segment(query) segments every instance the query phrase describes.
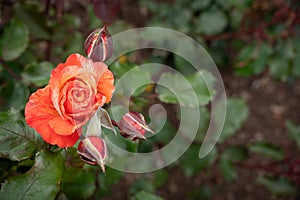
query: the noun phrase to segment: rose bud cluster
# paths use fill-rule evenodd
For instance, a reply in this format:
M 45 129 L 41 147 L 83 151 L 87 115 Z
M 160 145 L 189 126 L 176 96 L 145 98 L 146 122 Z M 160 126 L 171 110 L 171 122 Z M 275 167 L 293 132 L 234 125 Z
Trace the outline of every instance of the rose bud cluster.
M 84 48 L 87 58 L 79 54 L 71 54 L 67 59 L 65 63 L 61 63 L 52 71 L 48 85 L 32 94 L 25 108 L 25 118 L 28 125 L 36 130 L 41 136 L 45 142 L 63 148 L 71 147 L 80 139 L 78 147 L 78 153 L 81 160 L 88 164 L 100 166 L 103 172 L 105 172 L 105 161 L 107 157 L 107 149 L 105 141 L 101 137 L 101 126 L 111 130 L 116 134 L 114 126 L 118 127 L 121 135 L 133 141 L 137 139 L 146 139 L 146 132 L 154 133 L 147 125 L 142 114 L 135 112 L 129 112 L 124 115 L 118 123 L 110 119 L 109 114 L 101 107 L 106 103 L 110 103 L 114 90 L 114 78 L 113 74 L 103 62 L 107 60 L 112 56 L 113 50 L 113 46 L 112 39 L 105 25 L 102 29 L 97 29 L 91 33 L 85 41 Z M 83 127 L 89 121 L 87 131 L 83 133 Z
M 144 117 L 141 113 L 135 112 L 128 112 L 123 116 L 119 122 L 119 123 L 114 122 L 115 125 L 119 128 L 121 135 L 134 141 L 134 140 L 139 139 L 146 139 L 145 135 L 147 131 L 153 134 L 155 133 L 147 126 Z
M 25 108 L 25 116 L 27 124 L 36 130 L 47 143 L 64 148 L 73 146 L 78 140 L 82 131 L 82 126 L 86 124 L 96 112 L 98 108 L 110 102 L 114 89 L 114 78 L 112 73 L 104 63 L 100 62 L 95 62 L 79 54 L 72 54 L 67 59 L 65 63 L 61 63 L 52 71 L 48 85 L 44 88 L 38 90 L 30 96 L 29 100 Z
M 107 60 L 112 56 L 113 52 L 113 44 L 112 39 L 105 25 L 103 28 L 94 30 L 87 38 L 84 45 L 84 50 L 88 58 L 92 59 L 95 62 L 103 62 Z

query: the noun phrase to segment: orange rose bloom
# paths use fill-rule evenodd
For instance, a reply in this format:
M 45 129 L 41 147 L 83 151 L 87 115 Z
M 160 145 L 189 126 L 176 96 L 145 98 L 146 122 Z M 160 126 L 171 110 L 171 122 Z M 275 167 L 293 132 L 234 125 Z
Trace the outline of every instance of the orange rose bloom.
M 38 90 L 30 96 L 29 101 L 26 105 L 25 112 L 25 116 L 27 124 L 35 129 L 42 137 L 46 142 L 61 147 L 61 148 L 73 146 L 79 138 L 81 133 L 81 128 L 95 113 L 98 107 L 106 103 L 110 102 L 114 88 L 113 84 L 114 80 L 113 74 L 108 69 L 104 63 L 99 62 L 95 62 L 82 56 L 79 54 L 72 54 L 67 58 L 66 63 L 61 63 L 51 73 L 49 84 L 44 88 Z

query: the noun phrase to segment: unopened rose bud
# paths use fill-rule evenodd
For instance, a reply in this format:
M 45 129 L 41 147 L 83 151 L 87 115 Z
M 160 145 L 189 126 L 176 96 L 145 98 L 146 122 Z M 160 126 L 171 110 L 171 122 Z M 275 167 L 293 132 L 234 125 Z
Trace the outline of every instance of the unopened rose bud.
M 82 139 L 78 146 L 78 153 L 82 161 L 83 161 L 88 164 L 93 165 L 100 165 L 101 168 L 103 172 L 105 172 L 104 161 L 106 159 L 107 155 L 107 148 L 104 140 L 96 136 L 92 136 Z
M 97 29 L 90 34 L 87 38 L 84 45 L 84 50 L 88 58 L 92 59 L 95 62 L 103 62 L 107 60 L 112 56 L 113 50 L 113 46 L 112 39 L 105 25 L 102 29 Z
M 145 138 L 145 134 L 148 130 L 148 132 L 154 133 L 146 124 L 144 117 L 142 114 L 135 112 L 128 112 L 122 117 L 120 121 L 117 125 L 119 127 L 121 134 L 122 135 L 127 138 L 129 138 L 132 140 L 139 139 L 137 138 L 143 139 L 147 139 Z

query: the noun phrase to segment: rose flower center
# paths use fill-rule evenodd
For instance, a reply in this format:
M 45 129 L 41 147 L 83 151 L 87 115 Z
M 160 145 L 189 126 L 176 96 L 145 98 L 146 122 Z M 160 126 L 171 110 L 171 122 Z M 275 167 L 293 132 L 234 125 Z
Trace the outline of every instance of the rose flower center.
M 88 94 L 87 93 L 85 89 L 81 88 L 74 88 L 72 92 L 72 94 L 74 101 L 78 102 L 76 103 L 83 102 L 85 100 L 86 100 Z
M 61 107 L 65 112 L 68 116 L 75 118 L 79 116 L 88 116 L 94 112 L 95 110 L 94 106 L 95 102 L 95 94 L 94 96 L 95 91 L 94 90 L 88 83 L 81 79 L 77 78 L 78 79 L 72 79 L 65 83 L 61 93 L 62 95 L 60 99 L 60 103 Z

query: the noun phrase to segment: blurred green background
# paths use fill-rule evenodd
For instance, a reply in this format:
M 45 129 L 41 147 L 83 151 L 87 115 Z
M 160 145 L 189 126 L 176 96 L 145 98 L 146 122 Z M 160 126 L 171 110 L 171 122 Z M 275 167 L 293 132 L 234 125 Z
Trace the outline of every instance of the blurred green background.
M 146 0 L 123 0 L 118 9 L 119 1 L 42 0 L 1 0 L 0 41 L 0 161 L 1 199 L 30 198 L 25 192 L 46 188 L 41 198 L 54 199 L 223 199 L 300 199 L 300 103 L 300 3 L 296 0 L 194 0 L 189 1 L 177 0 L 152 1 Z M 228 99 L 227 106 L 228 111 L 221 137 L 213 151 L 203 159 L 198 159 L 198 153 L 210 119 L 209 102 L 205 102 L 200 108 L 201 118 L 200 127 L 195 140 L 186 153 L 171 166 L 155 172 L 144 174 L 132 174 L 120 172 L 108 167 L 105 176 L 98 167 L 84 165 L 79 159 L 75 148 L 61 151 L 42 142 L 35 132 L 24 123 L 24 107 L 31 93 L 47 84 L 52 69 L 59 63 L 64 61 L 70 53 L 83 53 L 84 39 L 95 29 L 103 26 L 103 20 L 110 20 L 108 28 L 112 35 L 136 27 L 155 26 L 173 29 L 188 35 L 203 45 L 217 65 L 223 78 Z M 178 118 L 177 101 L 166 91 L 150 84 L 138 90 L 131 99 L 130 108 L 146 115 L 151 104 L 161 103 L 167 111 L 168 121 L 156 137 L 137 143 L 120 139 L 120 144 L 129 151 L 148 152 L 166 145 L 172 138 L 178 127 Z M 144 50 L 126 54 L 108 66 L 117 80 L 126 72 L 139 64 L 155 62 L 168 65 L 189 77 L 195 75 L 189 63 L 177 55 L 162 51 Z M 146 71 L 138 76 L 142 79 L 150 78 Z M 33 184 L 35 177 L 41 184 Z M 41 173 L 41 178 L 33 176 L 37 173 Z M 177 77 L 170 77 L 165 80 L 170 81 Z M 199 94 L 199 98 L 205 98 L 205 94 Z M 99 12 L 104 8 L 107 13 Z M 195 87 L 206 89 L 196 84 Z

